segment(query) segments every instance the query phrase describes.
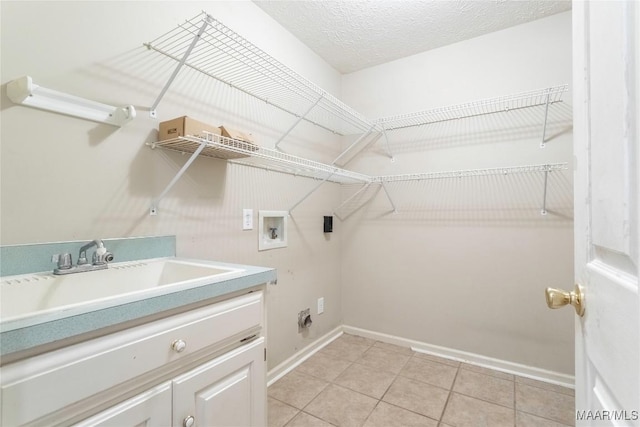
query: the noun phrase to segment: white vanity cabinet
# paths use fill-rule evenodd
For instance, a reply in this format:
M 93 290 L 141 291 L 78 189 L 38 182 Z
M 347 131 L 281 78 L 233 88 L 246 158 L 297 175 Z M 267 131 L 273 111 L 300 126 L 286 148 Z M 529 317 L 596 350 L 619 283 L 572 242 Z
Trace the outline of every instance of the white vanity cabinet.
M 0 372 L 2 395 L 2 426 L 35 425 L 122 426 L 144 425 L 149 426 L 250 426 L 266 424 L 266 386 L 263 290 L 253 292 L 173 315 L 2 366 Z

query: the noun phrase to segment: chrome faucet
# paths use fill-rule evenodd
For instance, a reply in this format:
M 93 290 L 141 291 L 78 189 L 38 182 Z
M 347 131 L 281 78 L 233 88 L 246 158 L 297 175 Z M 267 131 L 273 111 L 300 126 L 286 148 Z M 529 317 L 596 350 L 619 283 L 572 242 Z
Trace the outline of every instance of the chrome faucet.
M 106 269 L 108 266 L 108 262 L 113 261 L 114 257 L 112 253 L 108 252 L 103 243 L 102 240 L 96 239 L 86 244 L 80 248 L 77 264 L 74 266 L 72 262 L 71 254 L 67 253 L 61 254 L 57 254 L 52 257 L 52 261 L 57 262 L 59 266 L 52 272 L 57 275 L 61 275 Z M 86 256 L 86 251 L 94 246 L 97 248 L 93 254 L 91 265 L 88 262 Z

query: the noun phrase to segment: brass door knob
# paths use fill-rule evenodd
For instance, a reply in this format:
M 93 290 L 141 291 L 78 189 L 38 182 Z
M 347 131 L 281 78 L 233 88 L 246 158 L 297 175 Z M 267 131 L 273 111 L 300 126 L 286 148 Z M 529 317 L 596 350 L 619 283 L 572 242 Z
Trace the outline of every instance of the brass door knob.
M 585 311 L 584 302 L 584 295 L 580 286 L 577 284 L 572 292 L 567 292 L 562 290 L 551 288 L 546 288 L 545 293 L 547 304 L 549 308 L 556 309 L 564 306 L 570 304 L 574 307 L 577 314 L 582 317 Z

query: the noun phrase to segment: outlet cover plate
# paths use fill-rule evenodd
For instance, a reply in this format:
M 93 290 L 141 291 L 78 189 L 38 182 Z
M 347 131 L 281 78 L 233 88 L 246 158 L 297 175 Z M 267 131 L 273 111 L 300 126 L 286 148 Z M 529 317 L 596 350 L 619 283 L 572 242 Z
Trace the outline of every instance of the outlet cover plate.
M 243 230 L 252 230 L 253 228 L 253 209 L 243 209 Z

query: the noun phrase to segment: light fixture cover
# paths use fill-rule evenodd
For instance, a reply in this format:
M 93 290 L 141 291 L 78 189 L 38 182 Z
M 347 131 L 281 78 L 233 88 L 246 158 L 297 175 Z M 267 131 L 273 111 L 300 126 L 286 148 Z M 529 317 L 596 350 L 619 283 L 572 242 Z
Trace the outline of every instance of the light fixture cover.
M 14 103 L 55 112 L 120 127 L 136 117 L 136 111 L 133 105 L 122 107 L 115 107 L 42 87 L 35 84 L 30 76 L 25 76 L 12 81 L 7 84 L 7 95 Z

